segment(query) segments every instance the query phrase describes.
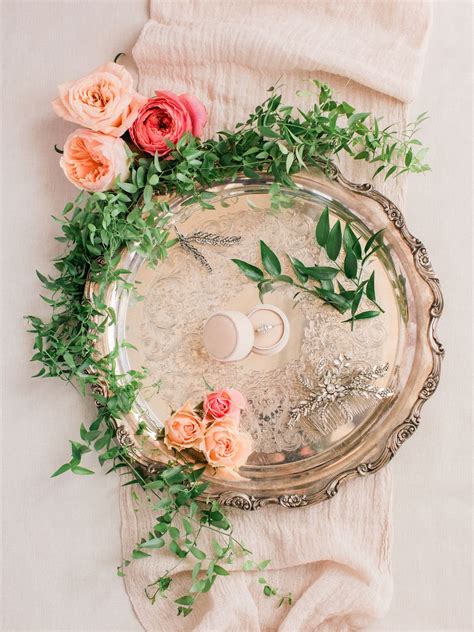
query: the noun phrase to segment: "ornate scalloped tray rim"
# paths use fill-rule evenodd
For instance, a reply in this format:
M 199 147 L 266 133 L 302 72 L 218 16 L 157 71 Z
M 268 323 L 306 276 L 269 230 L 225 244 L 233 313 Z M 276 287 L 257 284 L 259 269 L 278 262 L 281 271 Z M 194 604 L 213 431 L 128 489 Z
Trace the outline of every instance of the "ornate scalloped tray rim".
M 373 199 L 382 207 L 386 215 L 411 250 L 416 270 L 421 278 L 430 287 L 433 297 L 429 312 L 428 338 L 432 360 L 432 368 L 420 391 L 408 417 L 394 428 L 388 436 L 384 448 L 375 458 L 339 473 L 324 484 L 322 488 L 305 494 L 293 493 L 278 495 L 255 495 L 233 491 L 220 491 L 207 495 L 207 498 L 216 499 L 224 505 L 245 510 L 255 510 L 268 505 L 274 504 L 289 508 L 301 507 L 329 499 L 336 495 L 342 482 L 355 477 L 377 472 L 391 460 L 400 447 L 415 431 L 419 427 L 421 410 L 425 402 L 435 391 L 439 382 L 444 348 L 437 336 L 437 325 L 443 309 L 444 303 L 439 281 L 434 272 L 426 249 L 422 242 L 409 231 L 402 213 L 393 203 L 369 183 L 357 184 L 350 181 L 343 176 L 336 165 L 324 162 L 320 163 L 328 179 L 338 183 L 353 193 Z M 160 464 L 150 460 L 135 450 L 133 440 L 124 426 L 117 425 L 117 439 L 120 444 L 127 446 L 132 450 L 137 461 L 150 473 L 161 470 Z M 102 390 L 107 394 L 107 386 L 103 383 Z M 92 290 L 88 286 L 86 294 Z

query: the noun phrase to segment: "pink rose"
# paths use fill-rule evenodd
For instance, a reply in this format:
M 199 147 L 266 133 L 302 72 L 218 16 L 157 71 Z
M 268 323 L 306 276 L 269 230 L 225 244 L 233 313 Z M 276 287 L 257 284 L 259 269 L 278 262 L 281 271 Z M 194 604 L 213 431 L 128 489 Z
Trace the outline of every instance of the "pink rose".
M 206 422 L 202 420 L 189 403 L 187 403 L 176 411 L 172 417 L 165 422 L 165 435 L 164 442 L 167 447 L 171 449 L 181 450 L 194 447 L 199 449 L 201 443 L 203 438 Z
M 222 390 L 209 393 L 205 398 L 203 404 L 205 415 L 215 420 L 220 420 L 225 417 L 229 418 L 238 423 L 240 415 L 240 411 L 244 409 L 246 405 L 246 401 L 243 395 L 237 389 L 222 389 Z
M 59 86 L 59 97 L 52 102 L 53 109 L 62 118 L 87 128 L 117 137 L 123 135 L 131 125 L 135 119 L 141 106 L 146 102 L 146 98 L 138 94 L 133 87 L 133 80 L 129 72 L 122 66 L 113 62 L 109 62 L 88 75 L 76 81 L 65 83 Z
M 171 150 L 164 141 L 168 140 L 176 144 L 186 132 L 190 132 L 195 136 L 201 136 L 203 127 L 207 119 L 207 113 L 205 107 L 196 97 L 186 94 L 179 95 L 166 91 L 157 91 L 156 96 L 149 99 L 141 108 L 138 115 L 129 131 L 133 141 L 138 148 L 152 155 L 156 152 L 161 157 L 168 155 Z
M 60 160 L 60 164 L 67 178 L 77 187 L 92 192 L 100 192 L 110 190 L 115 187 L 115 181 L 118 176 L 123 181 L 129 177 L 129 159 L 125 142 L 121 139 L 88 130 L 78 129 L 67 138 L 64 148 L 64 152 Z
M 214 467 L 218 468 L 223 467 L 235 469 L 245 464 L 252 451 L 252 441 L 250 436 L 246 433 L 238 431 L 234 424 L 233 420 L 224 420 L 216 421 L 207 428 L 201 448 L 209 464 Z

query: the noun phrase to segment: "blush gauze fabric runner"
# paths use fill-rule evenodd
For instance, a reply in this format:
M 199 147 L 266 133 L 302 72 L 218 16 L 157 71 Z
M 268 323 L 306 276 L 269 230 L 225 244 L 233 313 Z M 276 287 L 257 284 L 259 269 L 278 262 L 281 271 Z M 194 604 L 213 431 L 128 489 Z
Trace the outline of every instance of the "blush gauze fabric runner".
M 222 128 L 232 128 L 268 96 L 266 89 L 280 79 L 284 101 L 310 107 L 310 98 L 296 98 L 295 91 L 309 87 L 307 81 L 314 78 L 328 82 L 337 97 L 390 122 L 406 123 L 408 102 L 413 99 L 420 75 L 431 19 L 431 5 L 424 2 L 319 1 L 253 0 L 151 0 L 151 18 L 144 27 L 133 52 L 139 72 L 139 91 L 149 97 L 158 89 L 195 94 L 206 106 L 210 117 L 205 133 L 210 136 Z M 175 564 L 175 557 L 164 549 L 150 558 L 133 563 L 126 570 L 125 584 L 138 620 L 147 631 L 242 632 L 281 632 L 338 631 L 363 629 L 385 615 L 391 601 L 392 583 L 390 568 L 392 483 L 390 466 L 374 475 L 345 483 L 333 500 L 294 511 L 272 506 L 255 512 L 232 510 L 231 517 L 236 537 L 252 551 L 257 562 L 270 557 L 273 562 L 264 573 L 270 584 L 293 594 L 294 605 L 277 608 L 275 600 L 265 597 L 254 573 L 236 570 L 215 583 L 210 592 L 200 597 L 189 617 L 176 619 L 176 604 L 170 599 L 160 599 L 152 606 L 142 589 Z M 120 489 L 123 555 L 126 559 L 141 537 L 148 532 L 153 519 L 148 502 L 133 500 L 128 486 Z M 373 170 L 366 164 L 346 158 L 339 164 L 344 175 L 354 181 L 368 181 Z M 173 579 L 173 589 L 183 595 L 189 585 L 193 561 L 185 559 Z M 399 206 L 403 200 L 403 178 L 375 182 Z

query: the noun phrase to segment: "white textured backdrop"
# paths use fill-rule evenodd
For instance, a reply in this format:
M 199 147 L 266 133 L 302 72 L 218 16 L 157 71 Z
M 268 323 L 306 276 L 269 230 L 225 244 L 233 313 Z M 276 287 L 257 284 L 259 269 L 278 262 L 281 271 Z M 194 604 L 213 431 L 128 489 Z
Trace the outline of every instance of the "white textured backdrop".
M 2 358 L 3 388 L 2 415 L 3 631 L 129 631 L 140 630 L 121 582 L 113 573 L 120 556 L 117 480 L 113 477 L 48 479 L 52 470 L 67 458 L 67 439 L 74 438 L 81 420 L 93 411 L 73 390 L 55 381 L 30 381 L 30 337 L 25 333 L 24 314 L 41 311 L 34 269 L 50 270 L 50 259 L 57 254 L 56 227 L 50 219 L 74 193 L 72 187 L 62 178 L 53 145 L 62 143 L 71 126 L 55 117 L 48 105 L 59 83 L 84 74 L 122 51 L 129 52 L 149 14 L 146 0 L 124 1 L 3 1 L 2 163 Z M 394 505 L 395 544 L 393 562 L 395 594 L 390 613 L 377 630 L 471 631 L 471 463 L 472 459 L 471 406 L 471 182 L 471 68 L 472 10 L 470 2 L 435 2 L 434 23 L 421 90 L 411 113 L 429 109 L 432 118 L 425 124 L 423 138 L 431 148 L 432 174 L 410 178 L 405 211 L 411 230 L 425 242 L 443 286 L 447 304 L 439 335 L 448 350 L 439 391 L 423 410 L 422 426 L 397 455 L 393 468 L 395 484 Z

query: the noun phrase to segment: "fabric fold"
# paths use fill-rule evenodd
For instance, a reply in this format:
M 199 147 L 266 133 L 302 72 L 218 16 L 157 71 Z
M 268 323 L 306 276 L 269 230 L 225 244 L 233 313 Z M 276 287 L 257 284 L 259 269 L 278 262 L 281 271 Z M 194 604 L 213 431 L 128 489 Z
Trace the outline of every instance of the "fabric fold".
M 303 108 L 311 106 L 313 96 L 295 97 L 296 90 L 308 88 L 310 78 L 329 83 L 337 99 L 346 101 L 389 122 L 406 124 L 408 102 L 413 98 L 421 70 L 431 17 L 431 5 L 424 2 L 327 0 L 290 2 L 286 0 L 151 0 L 151 19 L 145 24 L 133 52 L 139 72 L 139 92 L 148 96 L 158 89 L 196 94 L 208 108 L 209 121 L 204 134 L 209 136 L 244 119 L 268 95 L 267 88 L 279 81 L 284 100 Z M 390 604 L 392 585 L 390 566 L 392 478 L 389 465 L 377 474 L 344 483 L 336 497 L 319 505 L 290 510 L 271 506 L 255 512 L 230 511 L 236 535 L 253 551 L 256 560 L 273 559 L 264 576 L 283 592 L 293 592 L 294 606 L 277 608 L 275 602 L 264 595 L 255 573 L 237 570 L 216 582 L 211 591 L 201 597 L 189 617 L 176 619 L 176 606 L 171 599 L 159 600 L 152 606 L 142 590 L 175 562 L 164 548 L 151 558 L 135 562 L 126 569 L 125 585 L 138 618 L 146 631 L 175 632 L 339 632 L 362 629 L 384 616 Z M 128 486 L 120 490 L 123 554 L 125 559 L 153 522 L 148 502 L 142 501 L 137 505 Z M 363 162 L 341 157 L 339 165 L 346 178 L 360 182 L 369 180 L 372 170 Z M 379 183 L 384 193 L 398 205 L 403 203 L 404 176 Z M 173 578 L 174 591 L 180 595 L 189 587 L 191 562 L 186 558 Z
M 321 71 L 350 78 L 360 84 L 405 102 L 413 101 L 422 68 L 431 20 L 431 4 L 420 0 L 401 2 L 389 0 L 356 0 L 335 2 L 331 0 L 300 0 L 296 3 L 284 3 L 274 0 L 175 0 L 169 1 L 151 0 L 151 18 L 142 35 L 150 45 L 152 36 L 156 55 L 154 72 L 160 73 L 160 58 L 164 63 L 164 71 L 187 75 L 203 65 L 211 73 L 233 65 L 237 71 L 245 67 L 256 73 L 279 72 L 272 80 L 277 81 L 280 74 Z M 138 46 L 135 54 L 138 65 L 142 62 Z
M 145 630 L 156 632 L 277 632 L 307 632 L 314 630 L 331 632 L 362 629 L 385 614 L 392 595 L 392 583 L 390 567 L 391 531 L 391 469 L 387 467 L 376 475 L 355 481 L 343 488 L 334 499 L 316 506 L 293 510 L 271 507 L 254 512 L 230 511 L 236 537 L 251 549 L 255 560 L 272 559 L 271 565 L 262 573 L 270 584 L 284 593 L 292 592 L 294 604 L 277 608 L 278 600 L 264 596 L 258 578 L 260 574 L 239 570 L 238 564 L 228 577 L 220 578 L 209 592 L 199 598 L 191 615 L 179 621 L 176 617 L 176 605 L 169 599 L 159 600 L 153 606 L 145 597 L 143 589 L 176 563 L 174 556 L 163 548 L 152 558 L 135 562 L 126 569 L 125 584 L 137 616 Z M 150 505 L 142 495 L 137 502 L 127 486 L 121 489 L 122 532 L 123 552 L 126 557 L 152 523 Z M 191 568 L 195 560 L 185 558 L 173 578 L 173 592 L 183 594 L 189 586 Z M 201 548 L 210 549 L 211 534 L 204 534 Z

